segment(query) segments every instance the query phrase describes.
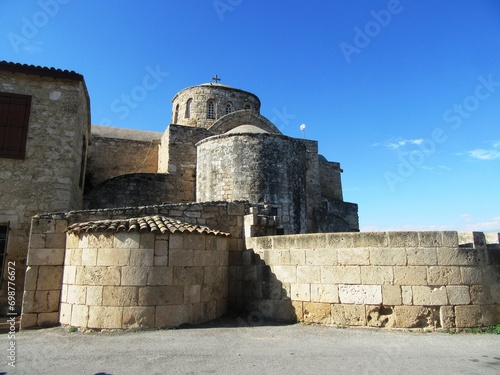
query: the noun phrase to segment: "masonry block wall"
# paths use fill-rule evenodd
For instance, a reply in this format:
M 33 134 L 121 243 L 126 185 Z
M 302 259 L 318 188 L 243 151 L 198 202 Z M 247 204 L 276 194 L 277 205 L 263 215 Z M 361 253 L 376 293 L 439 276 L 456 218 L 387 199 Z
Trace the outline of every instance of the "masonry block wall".
M 83 208 L 83 191 L 86 156 L 90 135 L 90 114 L 88 93 L 82 76 L 73 72 L 25 66 L 0 62 L 0 94 L 5 96 L 14 95 L 23 95 L 31 97 L 30 112 L 25 150 L 25 155 L 18 158 L 0 157 L 0 225 L 9 226 L 5 266 L 10 261 L 16 262 L 16 295 L 22 295 L 31 221 L 33 216 L 41 212 L 58 212 Z M 7 287 L 2 287 L 0 291 L 0 305 L 3 311 L 7 304 Z M 21 308 L 18 300 L 17 311 Z
M 66 251 L 61 301 L 60 323 L 79 327 L 103 329 L 162 327 L 174 327 L 184 323 L 200 323 L 215 319 L 226 313 L 227 303 L 228 238 L 219 236 L 195 233 L 158 234 L 150 232 L 134 232 L 98 233 L 69 234 Z
M 209 320 L 225 311 L 228 292 L 228 262 L 236 253 L 240 254 L 244 245 L 243 234 L 243 215 L 250 208 L 247 202 L 208 202 L 210 203 L 171 204 L 143 207 L 75 211 L 63 214 L 49 214 L 36 216 L 33 220 L 20 328 L 57 325 L 61 314 L 61 322 L 95 328 L 155 326 L 170 326 L 181 319 L 185 324 Z M 177 234 L 158 236 L 151 233 L 125 232 L 92 234 L 68 235 L 67 241 L 65 231 L 69 224 L 140 217 L 146 215 L 163 215 L 193 225 L 201 225 L 229 233 L 231 237 L 219 237 L 195 233 L 187 235 Z M 134 302 L 126 301 L 130 297 Z
M 454 328 L 486 326 L 500 323 L 500 270 L 498 238 L 487 241 L 484 233 L 462 234 L 455 232 L 384 232 L 380 233 L 339 233 L 247 238 L 247 249 L 242 255 L 239 277 L 241 286 L 247 309 L 259 311 L 266 317 L 345 326 Z
M 50 326 L 59 323 L 59 307 L 62 285 L 65 252 L 67 220 L 62 214 L 35 216 L 32 221 L 30 240 L 23 297 L 21 328 L 37 326 Z
M 95 187 L 106 180 L 120 175 L 134 173 L 156 173 L 158 170 L 158 147 L 163 133 L 114 128 L 105 126 L 100 126 L 92 125 L 92 142 L 89 151 L 86 181 L 86 195 Z

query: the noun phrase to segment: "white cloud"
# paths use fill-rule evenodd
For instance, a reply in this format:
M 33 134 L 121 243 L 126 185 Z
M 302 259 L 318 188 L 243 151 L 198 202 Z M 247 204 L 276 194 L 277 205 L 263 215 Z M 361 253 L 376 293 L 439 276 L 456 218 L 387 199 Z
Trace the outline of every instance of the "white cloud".
M 480 160 L 493 160 L 500 159 L 500 141 L 494 141 L 496 142 L 492 142 L 493 149 L 475 149 L 467 152 L 466 154 L 470 157 Z
M 382 146 L 394 150 L 405 146 L 410 144 L 417 145 L 421 144 L 424 140 L 420 138 L 416 139 L 405 139 L 399 138 L 395 140 L 387 140 L 381 143 L 376 143 L 371 146 Z

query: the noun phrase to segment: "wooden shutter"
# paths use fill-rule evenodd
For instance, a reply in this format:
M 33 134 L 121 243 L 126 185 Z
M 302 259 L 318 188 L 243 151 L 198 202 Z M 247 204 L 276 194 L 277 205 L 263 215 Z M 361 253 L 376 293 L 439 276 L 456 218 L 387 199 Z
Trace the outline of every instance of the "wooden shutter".
M 21 159 L 25 159 L 26 143 L 28 130 L 31 102 L 31 97 L 23 95 L 0 93 L 0 157 L 6 158 Z

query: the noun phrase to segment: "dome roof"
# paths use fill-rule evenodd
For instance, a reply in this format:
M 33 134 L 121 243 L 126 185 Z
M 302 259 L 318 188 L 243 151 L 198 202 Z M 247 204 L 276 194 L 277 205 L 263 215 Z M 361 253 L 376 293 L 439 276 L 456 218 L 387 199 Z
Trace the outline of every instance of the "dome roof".
M 250 133 L 270 133 L 258 127 L 253 125 L 245 124 L 246 125 L 241 125 L 234 128 L 226 132 L 226 134 L 231 134 Z

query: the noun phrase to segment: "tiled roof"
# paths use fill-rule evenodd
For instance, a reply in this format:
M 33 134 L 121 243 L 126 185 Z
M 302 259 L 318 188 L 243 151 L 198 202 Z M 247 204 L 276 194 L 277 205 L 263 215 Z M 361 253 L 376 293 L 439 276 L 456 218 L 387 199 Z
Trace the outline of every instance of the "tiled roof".
M 10 62 L 4 61 L 0 61 L 0 70 L 14 72 L 37 75 L 42 76 L 46 76 L 55 78 L 72 79 L 70 80 L 83 81 L 84 79 L 82 75 L 73 71 L 64 70 L 53 68 L 24 64 Z
M 210 234 L 216 235 L 229 236 L 229 233 L 211 229 L 205 226 L 196 225 L 190 224 L 164 216 L 157 215 L 155 216 L 148 216 L 136 218 L 92 221 L 72 224 L 67 229 L 68 233 L 92 232 L 99 231 L 110 231 L 114 232 L 123 231 L 146 231 L 166 233 L 186 232 L 193 233 L 191 232 Z

